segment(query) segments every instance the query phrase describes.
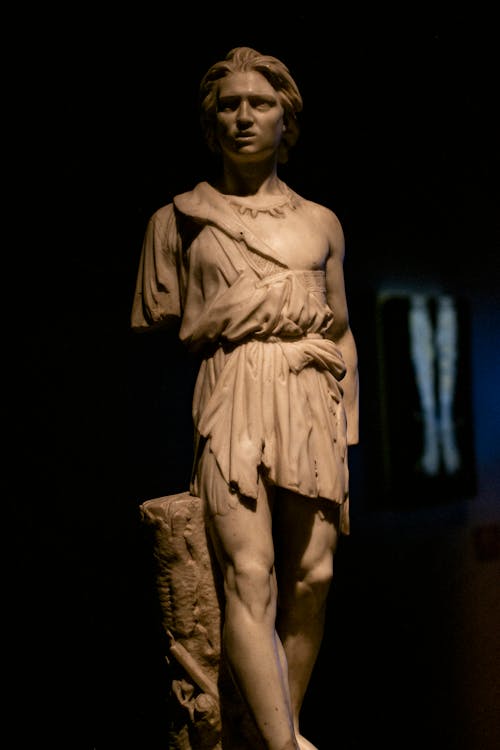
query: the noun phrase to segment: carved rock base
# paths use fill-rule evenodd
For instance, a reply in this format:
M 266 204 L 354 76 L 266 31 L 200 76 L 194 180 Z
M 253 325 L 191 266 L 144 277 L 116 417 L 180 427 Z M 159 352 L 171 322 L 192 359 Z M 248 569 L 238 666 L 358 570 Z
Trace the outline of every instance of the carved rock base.
M 166 657 L 169 664 L 170 682 L 168 698 L 169 712 L 169 750 L 259 750 L 262 746 L 251 719 L 229 674 L 221 653 L 222 604 L 222 586 L 206 533 L 201 500 L 185 492 L 146 501 L 140 507 L 142 521 L 152 533 L 152 547 L 155 564 L 156 583 L 163 627 L 168 637 L 169 647 Z

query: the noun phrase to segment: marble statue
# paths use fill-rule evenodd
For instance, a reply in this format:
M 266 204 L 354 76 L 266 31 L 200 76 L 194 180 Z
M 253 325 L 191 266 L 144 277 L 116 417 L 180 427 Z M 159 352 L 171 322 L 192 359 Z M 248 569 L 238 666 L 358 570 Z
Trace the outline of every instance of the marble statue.
M 349 322 L 343 271 L 345 248 L 342 226 L 331 209 L 303 198 L 278 177 L 278 165 L 285 162 L 298 136 L 302 96 L 283 61 L 241 46 L 208 69 L 200 84 L 201 123 L 209 147 L 220 157 L 219 179 L 201 182 L 152 215 L 145 234 L 132 313 L 132 328 L 139 333 L 178 323 L 180 340 L 201 359 L 193 397 L 194 461 L 190 487 L 184 494 L 151 500 L 142 505 L 145 520 L 154 527 L 171 654 L 180 675 L 173 689 L 197 730 L 172 740 L 172 747 L 265 748 L 269 750 L 311 750 L 314 745 L 300 733 L 299 714 L 323 636 L 326 600 L 332 577 L 334 555 L 340 535 L 349 533 L 348 446 L 358 442 L 358 379 L 356 346 Z M 229 740 L 224 734 L 225 697 L 241 703 Z M 194 601 L 177 617 L 175 597 L 186 598 L 190 590 Z M 204 639 L 203 653 L 197 653 L 196 637 Z M 197 544 L 193 539 L 202 524 L 203 533 Z

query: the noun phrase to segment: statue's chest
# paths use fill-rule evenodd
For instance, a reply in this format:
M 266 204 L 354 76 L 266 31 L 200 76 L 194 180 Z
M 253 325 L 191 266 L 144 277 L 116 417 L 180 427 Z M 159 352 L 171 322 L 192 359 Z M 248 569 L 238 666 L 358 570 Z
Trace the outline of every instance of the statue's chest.
M 246 213 L 241 219 L 258 238 L 269 247 L 275 257 L 285 263 L 288 267 L 296 269 L 316 269 L 323 268 L 328 254 L 328 241 L 322 228 L 304 220 L 298 212 L 288 210 L 284 216 L 278 217 L 262 213 L 252 216 Z

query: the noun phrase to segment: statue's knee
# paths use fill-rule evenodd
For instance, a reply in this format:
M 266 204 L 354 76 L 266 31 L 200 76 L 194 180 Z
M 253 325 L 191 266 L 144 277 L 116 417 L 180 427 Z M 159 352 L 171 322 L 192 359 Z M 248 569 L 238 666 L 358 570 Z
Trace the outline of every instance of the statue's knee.
M 233 565 L 226 579 L 226 595 L 229 603 L 234 600 L 246 607 L 253 619 L 262 619 L 266 617 L 271 609 L 274 609 L 276 601 L 276 587 L 274 579 L 273 568 L 253 560 L 237 560 Z
M 320 591 L 328 590 L 333 577 L 333 569 L 332 558 L 329 556 L 323 560 L 308 571 L 305 577 L 306 582 L 313 590 Z
M 293 610 L 299 618 L 302 612 L 307 616 L 313 616 L 324 608 L 333 575 L 331 560 L 326 560 L 304 572 L 296 579 L 283 586 L 280 590 L 280 608 Z

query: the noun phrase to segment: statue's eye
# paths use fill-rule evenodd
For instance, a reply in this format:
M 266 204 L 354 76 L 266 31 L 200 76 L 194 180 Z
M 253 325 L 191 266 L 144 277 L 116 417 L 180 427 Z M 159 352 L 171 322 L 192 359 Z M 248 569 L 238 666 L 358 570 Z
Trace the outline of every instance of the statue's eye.
M 218 106 L 218 111 L 225 112 L 230 112 L 234 111 L 238 108 L 239 104 L 239 100 L 231 98 L 220 99 Z
M 276 103 L 274 99 L 269 98 L 265 97 L 252 97 L 250 100 L 251 107 L 260 111 L 266 111 L 272 108 Z

